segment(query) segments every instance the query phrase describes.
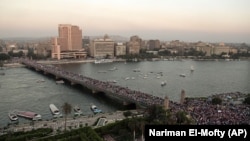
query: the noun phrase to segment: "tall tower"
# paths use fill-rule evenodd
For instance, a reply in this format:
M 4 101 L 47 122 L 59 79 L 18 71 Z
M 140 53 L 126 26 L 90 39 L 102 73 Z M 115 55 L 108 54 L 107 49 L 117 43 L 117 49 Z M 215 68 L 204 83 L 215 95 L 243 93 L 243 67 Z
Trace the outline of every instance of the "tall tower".
M 182 89 L 181 93 L 180 104 L 183 104 L 185 99 L 185 91 Z
M 165 95 L 164 102 L 164 108 L 165 110 L 169 109 L 169 98 L 166 96 Z
M 78 50 L 82 49 L 82 31 L 78 26 L 67 24 L 59 24 L 58 30 L 59 34 L 59 42 L 61 49 L 61 51 Z

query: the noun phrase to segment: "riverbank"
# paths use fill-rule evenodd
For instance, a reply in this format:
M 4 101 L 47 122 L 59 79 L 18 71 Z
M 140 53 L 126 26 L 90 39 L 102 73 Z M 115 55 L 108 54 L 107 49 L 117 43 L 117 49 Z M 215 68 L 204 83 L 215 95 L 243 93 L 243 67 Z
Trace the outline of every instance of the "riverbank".
M 117 112 L 106 113 L 102 113 L 94 115 L 88 115 L 72 117 L 68 117 L 67 120 L 67 130 L 76 129 L 81 128 L 79 127 L 89 126 L 93 127 L 93 128 L 101 126 L 117 121 L 125 119 L 125 116 L 123 115 L 123 111 L 115 111 Z M 21 123 L 17 124 L 14 123 L 7 126 L 2 129 L 0 129 L 0 136 L 7 133 L 14 132 L 18 132 L 23 131 L 25 132 L 30 131 L 35 129 L 44 128 L 52 128 L 54 132 L 59 132 L 64 130 L 65 120 L 65 118 L 53 118 L 55 119 L 40 121 L 30 121 L 30 123 Z M 105 119 L 105 124 L 101 125 L 93 125 L 98 122 L 96 121 L 101 118 L 104 119 Z
M 25 67 L 25 65 L 18 63 L 7 63 L 2 66 L 5 68 L 12 68 L 21 67 Z

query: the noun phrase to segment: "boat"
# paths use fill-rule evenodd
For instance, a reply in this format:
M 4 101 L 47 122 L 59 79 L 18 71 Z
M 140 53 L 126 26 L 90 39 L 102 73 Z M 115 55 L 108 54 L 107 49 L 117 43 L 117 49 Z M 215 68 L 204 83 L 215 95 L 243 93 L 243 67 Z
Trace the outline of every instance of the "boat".
M 9 112 L 8 114 L 8 118 L 9 117 L 11 121 L 17 121 L 18 119 L 18 118 L 17 114 L 13 112 Z
M 192 72 L 194 71 L 194 67 L 192 65 L 190 68 L 191 73 Z
M 161 84 L 161 86 L 165 86 L 167 84 L 166 81 L 162 81 Z
M 184 74 L 180 74 L 180 77 L 186 77 L 186 75 Z
M 95 64 L 106 63 L 110 63 L 114 61 L 111 59 L 97 59 L 99 60 L 95 60 L 94 62 Z
M 59 110 L 54 104 L 50 104 L 49 106 L 51 111 L 53 115 L 60 115 L 60 111 Z
M 101 113 L 103 111 L 99 109 L 98 109 L 96 105 L 92 104 L 90 108 L 91 108 L 91 109 L 94 114 Z
M 55 82 L 58 84 L 63 84 L 65 82 L 63 80 L 59 80 Z
M 119 70 L 116 68 L 118 67 L 114 67 L 108 70 L 112 71 Z
M 125 80 L 129 80 L 130 78 L 131 77 L 126 77 Z
M 106 82 L 113 83 L 117 83 L 117 81 L 115 80 L 109 80 Z
M 34 112 L 28 111 L 21 111 L 17 110 L 16 112 L 15 110 L 15 114 L 18 116 L 26 118 L 32 120 L 41 120 L 42 118 L 42 116 L 41 115 Z
M 98 73 L 107 73 L 107 71 L 98 71 Z
M 137 68 L 132 71 L 136 72 L 140 72 L 140 70 L 141 69 Z
M 44 79 L 43 79 L 35 81 L 38 83 L 46 82 L 45 81 Z
M 73 106 L 75 107 L 73 108 L 75 113 L 75 115 L 81 115 L 82 113 L 82 112 L 79 106 L 75 105 L 77 106 Z

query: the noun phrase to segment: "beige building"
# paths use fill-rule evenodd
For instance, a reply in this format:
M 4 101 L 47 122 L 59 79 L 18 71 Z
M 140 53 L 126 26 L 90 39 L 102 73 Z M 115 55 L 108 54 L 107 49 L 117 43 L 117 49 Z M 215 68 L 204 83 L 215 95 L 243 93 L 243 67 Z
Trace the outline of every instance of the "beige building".
M 221 53 L 225 53 L 229 54 L 230 50 L 230 47 L 225 45 L 224 43 L 220 43 L 220 44 L 214 47 L 213 54 L 220 55 Z
M 68 24 L 59 24 L 58 30 L 59 34 L 59 42 L 61 49 L 61 51 L 75 50 L 79 50 L 82 49 L 82 30 L 77 26 L 72 25 Z
M 195 45 L 195 47 L 197 51 L 201 51 L 207 53 L 204 55 L 208 56 L 211 56 L 213 53 L 213 49 L 212 45 L 202 42 L 197 42 Z
M 82 31 L 78 26 L 67 24 L 59 24 L 58 30 L 59 36 L 51 39 L 51 44 L 52 48 L 51 53 L 52 58 L 55 58 L 59 60 L 63 58 L 86 58 L 87 54 L 85 50 L 82 47 Z
M 160 41 L 158 40 L 149 40 L 148 43 L 148 48 L 149 50 L 158 49 L 160 48 Z
M 125 45 L 122 43 L 117 43 L 115 46 L 115 56 L 126 55 L 126 45 Z
M 95 58 L 104 58 L 108 56 L 111 58 L 115 57 L 114 56 L 114 50 L 115 42 L 112 40 L 111 40 L 106 34 L 103 39 L 95 39 L 91 41 L 90 46 L 90 56 L 91 56 Z
M 139 54 L 141 46 L 142 41 L 141 38 L 140 38 L 137 36 L 132 36 L 131 35 L 130 40 L 127 44 L 128 51 L 127 49 L 128 53 L 129 54 Z

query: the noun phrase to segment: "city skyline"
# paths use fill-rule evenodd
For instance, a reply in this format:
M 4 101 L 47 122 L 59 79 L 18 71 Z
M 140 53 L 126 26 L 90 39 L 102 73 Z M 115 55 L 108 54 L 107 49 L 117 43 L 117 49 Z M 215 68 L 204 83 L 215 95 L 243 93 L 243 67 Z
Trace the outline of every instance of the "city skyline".
M 143 39 L 177 40 L 188 41 L 224 42 L 243 42 L 250 43 L 250 11 L 248 8 L 250 1 L 246 0 L 219 0 L 221 1 L 209 0 L 198 1 L 192 0 L 187 1 L 181 0 L 172 1 L 168 0 L 128 0 L 124 1 L 110 0 L 94 0 L 90 1 L 80 0 L 71 1 L 67 0 L 40 1 L 28 0 L 2 0 L 0 3 L 1 20 L 0 25 L 0 38 L 17 37 L 52 37 L 57 35 L 57 26 L 60 24 L 71 24 L 79 26 L 82 30 L 84 36 L 92 36 L 108 34 L 111 35 L 119 35 L 127 37 L 137 35 Z

